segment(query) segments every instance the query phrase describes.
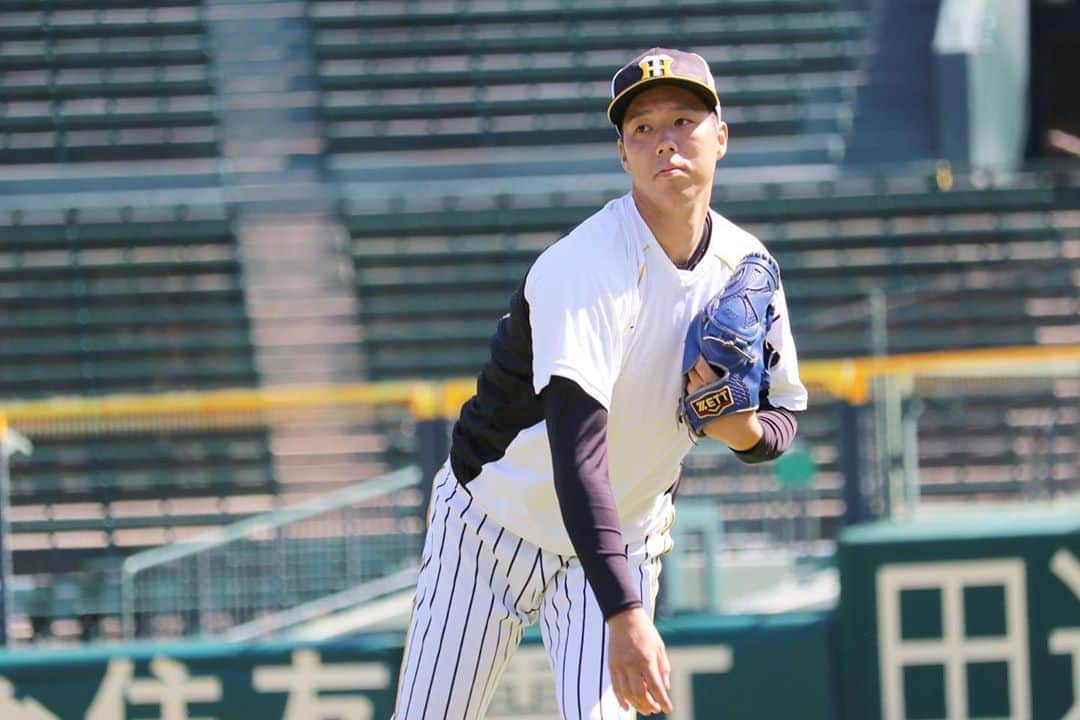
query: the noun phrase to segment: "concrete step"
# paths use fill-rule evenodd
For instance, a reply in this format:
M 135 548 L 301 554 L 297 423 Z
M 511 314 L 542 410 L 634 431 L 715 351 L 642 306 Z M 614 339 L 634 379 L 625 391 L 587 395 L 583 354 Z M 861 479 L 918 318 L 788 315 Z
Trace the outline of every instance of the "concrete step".
M 329 211 L 333 209 L 337 199 L 332 187 L 321 185 L 309 185 L 289 186 L 273 183 L 236 183 L 227 188 L 227 196 L 230 201 L 252 206 L 250 216 L 254 217 L 259 206 L 262 205 L 264 210 L 272 210 L 276 206 L 280 209 L 271 215 L 284 216 L 299 212 Z
M 279 111 L 286 108 L 317 108 L 319 104 L 318 93 L 313 91 L 300 91 L 294 90 L 287 92 L 276 92 L 268 93 L 255 91 L 223 95 L 219 101 L 226 118 L 232 111 L 255 110 L 274 110 Z
M 351 295 L 343 296 L 324 296 L 319 298 L 309 299 L 302 303 L 297 303 L 294 298 L 284 297 L 279 294 L 270 294 L 270 296 L 260 302 L 254 311 L 249 311 L 249 316 L 254 322 L 273 321 L 306 322 L 314 318 L 341 318 L 346 321 L 354 321 L 357 306 L 355 297 Z
M 251 139 L 241 139 L 235 140 L 227 138 L 224 147 L 224 153 L 226 157 L 268 156 L 292 154 L 300 154 L 317 155 L 322 153 L 324 149 L 324 143 L 323 138 L 313 135 L 302 135 L 290 138 L 279 138 L 275 137 L 263 140 Z
M 340 352 L 335 354 L 304 352 L 294 348 L 287 348 L 275 353 L 270 347 L 259 351 L 257 359 L 258 370 L 265 385 L 287 386 L 358 381 L 362 376 L 362 365 L 358 353 L 350 353 Z
M 222 174 L 236 187 L 242 188 L 255 187 L 269 187 L 286 188 L 290 190 L 292 196 L 311 196 L 326 193 L 326 186 L 318 180 L 317 172 L 305 170 L 296 170 L 283 167 L 279 168 L 252 172 L 226 170 Z
M 253 300 L 258 300 L 265 297 L 267 293 L 282 294 L 289 294 L 295 298 L 318 297 L 327 294 L 335 294 L 348 279 L 351 270 L 342 263 L 336 262 L 332 265 L 322 264 L 317 270 L 307 267 L 290 266 L 286 263 L 271 262 L 267 263 L 251 262 L 245 269 L 253 279 L 248 284 L 255 293 Z M 277 269 L 275 274 L 268 274 Z
M 300 196 L 286 192 L 268 194 L 262 190 L 265 186 L 256 186 L 250 189 L 244 188 L 231 194 L 231 199 L 235 202 L 243 205 L 245 212 L 249 217 L 270 218 L 286 217 L 295 213 L 324 212 L 328 213 L 336 211 L 339 205 L 339 200 L 332 188 L 324 188 L 316 192 L 308 192 Z
M 347 244 L 339 242 L 335 239 L 320 235 L 317 230 L 294 238 L 273 239 L 268 237 L 260 239 L 253 247 L 244 247 L 244 254 L 252 270 L 272 269 L 276 266 L 287 265 L 294 268 L 309 268 L 314 269 L 327 266 L 327 257 L 331 255 L 333 264 L 348 263 Z M 265 278 L 272 287 L 274 278 Z M 252 278 L 254 286 L 260 285 L 256 278 Z
M 375 460 L 343 464 L 314 464 L 306 466 L 287 466 L 275 471 L 281 493 L 293 497 L 295 493 L 303 492 L 308 488 L 319 488 L 323 493 L 338 487 L 345 487 L 389 472 L 390 468 L 386 463 Z
M 285 78 L 300 77 L 310 75 L 314 68 L 306 58 L 278 59 L 268 60 L 255 55 L 246 54 L 231 58 L 219 58 L 217 63 L 219 79 L 227 81 L 234 80 L 238 83 L 234 86 L 238 92 L 244 92 L 248 86 L 247 82 L 255 78 L 280 77 Z
M 347 433 L 337 427 L 337 434 L 333 433 L 334 428 L 318 428 L 318 434 L 307 432 L 301 433 L 275 432 L 270 445 L 270 452 L 279 458 L 292 457 L 296 458 L 314 455 L 332 455 L 353 454 L 361 456 L 384 452 L 388 444 L 385 437 L 381 434 L 373 432 L 363 432 Z
M 259 21 L 274 18 L 303 18 L 306 13 L 305 2 L 262 2 L 258 0 L 207 0 L 204 4 L 205 17 L 215 22 L 219 21 L 223 22 L 237 20 Z
M 230 110 L 222 114 L 222 124 L 231 142 L 268 140 L 316 139 L 321 131 L 318 119 L 315 115 L 316 108 L 278 107 L 272 108 Z
M 272 348 L 284 348 L 295 349 L 303 347 L 316 347 L 324 350 L 326 346 L 343 345 L 353 345 L 362 341 L 362 328 L 342 322 L 333 326 L 313 326 L 310 319 L 300 328 L 291 320 L 283 327 L 267 327 L 265 322 L 257 323 L 252 332 L 253 341 L 268 351 Z

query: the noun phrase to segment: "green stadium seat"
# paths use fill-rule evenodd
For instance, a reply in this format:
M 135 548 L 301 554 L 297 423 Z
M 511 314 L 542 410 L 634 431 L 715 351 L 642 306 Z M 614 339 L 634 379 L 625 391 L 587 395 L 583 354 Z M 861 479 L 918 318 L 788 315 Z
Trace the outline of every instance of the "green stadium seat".
M 120 435 L 57 437 L 42 436 L 36 443 L 33 456 L 17 458 L 13 464 L 11 503 L 15 505 L 130 500 L 158 500 L 165 498 L 267 494 L 276 490 L 269 468 L 270 456 L 261 432 L 248 430 L 214 432 L 127 433 Z M 176 482 L 179 474 L 183 475 L 183 482 Z
M 459 56 L 400 58 L 341 58 L 316 50 L 323 62 L 319 66 L 320 82 L 324 90 L 426 88 L 454 86 L 487 87 L 501 85 L 529 85 L 551 82 L 610 82 L 613 67 L 625 60 L 626 51 L 614 51 L 586 64 L 571 52 L 554 52 L 541 63 L 527 54 L 516 55 L 512 53 L 468 61 Z M 731 49 L 702 47 L 701 51 L 718 77 L 850 72 L 855 69 L 860 47 L 852 41 L 760 45 L 735 52 Z
M 0 318 L 0 335 L 13 338 L 34 336 L 40 338 L 116 333 L 135 334 L 153 330 L 168 323 L 177 321 L 177 308 L 181 307 L 182 326 L 196 330 L 220 331 L 237 333 L 247 331 L 247 318 L 243 308 L 233 302 L 226 304 L 188 304 L 141 305 L 134 307 L 98 307 L 87 305 L 22 309 L 14 309 Z
M 205 62 L 205 51 L 202 38 L 194 36 L 166 36 L 162 37 L 133 37 L 32 41 L 9 41 L 0 48 L 0 71 L 59 68 L 94 67 L 108 66 L 112 67 L 135 66 L 150 64 L 193 64 Z
M 99 0 L 0 0 L 0 11 L 24 11 L 66 9 L 101 10 L 101 4 Z M 196 0 L 109 0 L 109 8 L 185 7 L 198 6 Z
M 148 65 L 143 67 L 50 69 L 0 72 L 0 101 L 14 101 L 95 98 L 206 96 L 213 91 L 207 68 L 201 65 L 184 65 L 158 66 Z
M 413 56 L 428 57 L 461 52 L 475 54 L 584 51 L 632 47 L 643 48 L 676 40 L 679 46 L 694 47 L 707 44 L 741 45 L 755 43 L 820 43 L 854 38 L 862 29 L 862 19 L 853 13 L 823 13 L 811 15 L 777 18 L 765 15 L 742 18 L 710 17 L 670 20 L 657 28 L 658 19 L 625 20 L 613 25 L 610 19 L 529 23 L 526 34 L 517 22 L 500 23 L 471 32 L 467 23 L 457 27 L 413 26 L 398 29 L 383 27 L 376 35 L 365 28 L 319 31 L 316 37 L 317 50 L 324 57 L 392 57 Z
M 251 515 L 247 514 L 234 514 L 223 512 L 210 512 L 194 514 L 163 514 L 157 512 L 145 517 L 103 517 L 83 518 L 12 521 L 11 526 L 12 532 L 18 534 L 41 533 L 76 533 L 97 532 L 108 533 L 125 530 L 156 529 L 170 529 L 190 527 L 207 528 L 231 524 Z
M 836 0 L 725 0 L 721 4 L 711 0 L 680 0 L 659 9 L 654 3 L 624 1 L 616 3 L 591 0 L 569 4 L 555 0 L 531 0 L 527 3 L 507 1 L 462 2 L 445 0 L 426 2 L 422 6 L 405 8 L 400 2 L 370 0 L 361 4 L 340 0 L 317 0 L 308 5 L 310 22 L 323 28 L 367 26 L 378 27 L 410 24 L 445 25 L 458 23 L 465 19 L 473 23 L 496 22 L 534 22 L 548 20 L 562 20 L 611 19 L 614 10 L 620 18 L 667 17 L 676 12 L 680 17 L 710 16 L 720 9 L 728 13 L 773 15 L 783 13 L 818 12 L 837 8 Z
M 90 37 L 103 36 L 199 34 L 202 28 L 198 6 L 161 9 L 157 8 L 100 8 L 92 10 L 58 9 L 2 13 L 4 22 L 0 29 L 0 40 L 15 39 Z
M 584 81 L 569 79 L 535 84 L 450 85 L 427 88 L 421 93 L 399 88 L 328 91 L 324 97 L 323 113 L 330 121 L 373 120 L 403 118 L 432 118 L 518 114 L 540 111 L 551 113 L 584 113 L 589 108 L 604 108 L 607 102 L 608 82 L 602 79 Z M 725 109 L 741 107 L 751 108 L 798 104 L 811 95 L 819 101 L 850 101 L 859 81 L 851 72 L 767 75 L 744 77 L 739 76 L 718 78 L 717 87 Z
M 210 99 L 206 97 L 190 98 L 136 98 L 21 102 L 7 103 L 0 115 L 0 131 L 15 132 L 28 132 L 133 128 L 157 128 L 203 126 L 214 126 L 215 116 Z

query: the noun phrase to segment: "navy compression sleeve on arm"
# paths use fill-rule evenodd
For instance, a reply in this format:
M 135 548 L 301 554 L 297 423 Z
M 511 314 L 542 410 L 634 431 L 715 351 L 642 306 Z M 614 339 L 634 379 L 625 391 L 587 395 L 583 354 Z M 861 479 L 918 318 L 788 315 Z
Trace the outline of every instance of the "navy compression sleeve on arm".
M 743 462 L 750 464 L 763 462 L 775 459 L 781 455 L 791 446 L 797 431 L 797 420 L 794 413 L 784 408 L 765 407 L 757 413 L 763 432 L 761 439 L 752 447 L 744 451 L 734 451 L 735 455 Z
M 631 580 L 620 523 L 608 474 L 606 409 L 573 381 L 554 375 L 541 394 L 552 455 L 555 487 L 564 523 L 588 581 L 606 619 L 625 610 L 642 606 L 641 600 Z

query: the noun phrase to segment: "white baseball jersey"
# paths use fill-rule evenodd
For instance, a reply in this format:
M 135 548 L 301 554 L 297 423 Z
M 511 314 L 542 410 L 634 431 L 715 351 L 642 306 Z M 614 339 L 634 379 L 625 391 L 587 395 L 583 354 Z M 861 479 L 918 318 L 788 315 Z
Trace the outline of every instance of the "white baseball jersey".
M 608 451 L 609 477 L 627 544 L 664 529 L 670 515 L 670 493 L 693 441 L 676 415 L 683 388 L 681 365 L 684 340 L 690 321 L 725 284 L 735 266 L 747 253 L 768 253 L 758 239 L 712 211 L 712 233 L 708 253 L 692 270 L 678 270 L 662 250 L 628 194 L 614 200 L 543 252 L 529 271 L 516 313 L 525 313 L 529 334 L 507 342 L 505 365 L 517 365 L 517 381 L 524 384 L 525 373 L 531 370 L 531 388 L 518 388 L 523 411 L 515 413 L 510 380 L 497 394 L 501 408 L 491 412 L 485 408 L 484 377 L 477 397 L 463 411 L 455 437 L 455 451 L 472 440 L 469 473 L 455 463 L 455 472 L 490 520 L 549 552 L 572 557 L 574 551 L 562 519 L 554 485 L 549 441 L 538 398 L 554 374 L 574 381 L 608 410 Z M 807 393 L 801 382 L 782 284 L 774 300 L 777 317 L 765 340 L 780 356 L 772 371 L 768 398 L 771 405 L 797 411 L 806 408 Z M 493 358 L 499 350 L 497 337 L 493 344 Z

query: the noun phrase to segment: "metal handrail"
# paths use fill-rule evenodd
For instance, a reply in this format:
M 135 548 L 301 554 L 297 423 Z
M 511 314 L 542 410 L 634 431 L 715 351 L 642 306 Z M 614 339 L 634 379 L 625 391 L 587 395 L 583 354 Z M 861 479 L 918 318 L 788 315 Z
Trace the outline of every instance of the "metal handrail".
M 310 500 L 290 508 L 273 511 L 245 519 L 230 525 L 212 530 L 188 542 L 151 548 L 128 557 L 122 565 L 122 614 L 125 639 L 134 638 L 134 617 L 135 613 L 134 580 L 136 575 L 151 568 L 203 553 L 249 537 L 254 534 L 272 530 L 334 510 L 419 485 L 422 475 L 420 468 L 411 466 Z

